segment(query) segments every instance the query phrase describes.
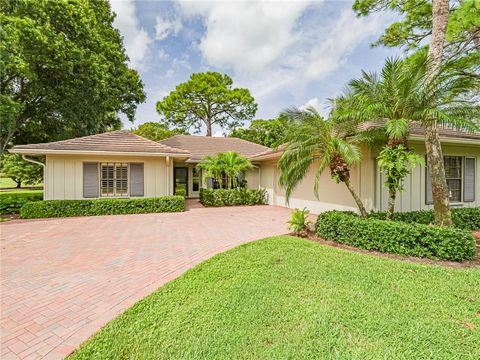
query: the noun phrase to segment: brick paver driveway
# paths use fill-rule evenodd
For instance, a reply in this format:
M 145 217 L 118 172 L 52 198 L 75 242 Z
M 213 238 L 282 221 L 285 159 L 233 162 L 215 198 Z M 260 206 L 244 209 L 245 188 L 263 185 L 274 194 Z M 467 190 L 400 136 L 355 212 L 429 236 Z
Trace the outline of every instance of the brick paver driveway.
M 1 358 L 49 358 L 56 359 L 64 357 L 107 322 L 137 301 L 198 263 L 218 253 L 243 243 L 271 235 L 287 233 L 285 224 L 290 212 L 282 207 L 256 206 L 256 207 L 198 208 L 182 213 L 91 217 L 8 222 L 1 224 Z

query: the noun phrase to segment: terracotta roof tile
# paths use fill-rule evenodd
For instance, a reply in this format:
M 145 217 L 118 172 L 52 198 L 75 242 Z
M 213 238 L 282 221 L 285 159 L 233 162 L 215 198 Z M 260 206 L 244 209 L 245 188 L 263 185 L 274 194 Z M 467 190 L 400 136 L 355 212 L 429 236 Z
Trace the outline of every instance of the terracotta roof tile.
M 244 156 L 249 157 L 258 153 L 271 150 L 267 147 L 244 140 L 230 137 L 211 137 L 187 135 L 177 135 L 166 139 L 159 141 L 160 144 L 186 150 L 191 154 L 191 160 L 201 160 L 206 155 L 213 155 L 220 152 L 233 151 L 240 153 Z
M 88 151 L 111 152 L 153 153 L 166 154 L 184 154 L 188 156 L 188 151 L 169 146 L 152 141 L 126 130 L 115 131 L 54 142 L 24 145 L 18 145 L 13 148 L 13 153 L 16 150 L 34 150 L 37 152 L 41 150 L 54 151 Z

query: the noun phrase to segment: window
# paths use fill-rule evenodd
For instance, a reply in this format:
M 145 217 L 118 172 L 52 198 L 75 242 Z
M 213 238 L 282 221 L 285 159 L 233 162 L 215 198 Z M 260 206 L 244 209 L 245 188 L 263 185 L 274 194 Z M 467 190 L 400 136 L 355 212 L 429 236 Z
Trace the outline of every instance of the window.
M 462 157 L 456 156 L 445 156 L 444 161 L 446 180 L 449 191 L 450 201 L 455 202 L 462 202 Z
M 100 181 L 101 191 L 101 195 L 106 197 L 111 196 L 128 196 L 128 163 L 101 163 L 101 176 Z
M 475 201 L 476 163 L 476 157 L 448 156 L 444 156 L 444 164 L 446 181 L 449 191 L 450 203 L 471 202 Z M 428 164 L 426 164 L 426 204 L 433 204 L 433 200 L 431 180 L 428 170 Z
M 201 185 L 200 182 L 200 174 L 201 170 L 195 167 L 193 167 L 192 170 L 192 191 L 194 192 L 198 192 Z

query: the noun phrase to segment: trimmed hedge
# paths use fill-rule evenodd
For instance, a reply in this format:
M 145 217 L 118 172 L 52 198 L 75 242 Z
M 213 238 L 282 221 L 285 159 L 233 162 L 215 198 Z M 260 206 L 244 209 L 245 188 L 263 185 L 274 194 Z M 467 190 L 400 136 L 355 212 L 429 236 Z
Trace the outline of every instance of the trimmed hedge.
M 389 221 L 373 219 L 363 219 L 357 216 L 336 211 L 329 211 L 319 215 L 316 225 L 316 229 L 318 236 L 324 239 L 355 246 L 364 249 L 409 256 L 426 257 L 425 258 L 459 261 L 476 258 L 476 244 L 475 239 L 469 231 L 454 228 L 431 226 L 414 223 L 410 224 L 398 221 Z
M 23 205 L 29 202 L 39 201 L 43 200 L 43 191 L 39 190 L 34 192 L 30 191 L 23 192 L 19 191 L 16 192 L 12 191 L 4 192 L 0 192 L 0 214 L 19 214 L 21 209 Z
M 480 229 L 480 208 L 454 208 L 451 210 L 453 226 L 454 226 L 460 229 L 475 231 Z M 434 210 L 420 210 L 422 211 L 399 212 L 394 213 L 393 220 L 408 223 L 433 224 L 435 219 L 434 218 Z M 384 220 L 386 217 L 386 212 L 373 212 L 368 216 L 371 218 Z
M 204 206 L 211 207 L 245 205 L 252 205 L 267 204 L 267 194 L 265 189 L 254 189 L 240 188 L 228 190 L 226 189 L 210 189 L 200 188 L 200 201 Z
M 40 202 L 33 202 L 25 204 L 22 208 L 20 214 L 21 218 L 29 219 L 36 218 L 68 217 L 79 216 L 111 215 L 174 212 L 181 212 L 185 210 L 185 199 L 181 196 L 163 196 L 165 197 L 150 198 L 107 199 L 79 200 L 48 200 Z

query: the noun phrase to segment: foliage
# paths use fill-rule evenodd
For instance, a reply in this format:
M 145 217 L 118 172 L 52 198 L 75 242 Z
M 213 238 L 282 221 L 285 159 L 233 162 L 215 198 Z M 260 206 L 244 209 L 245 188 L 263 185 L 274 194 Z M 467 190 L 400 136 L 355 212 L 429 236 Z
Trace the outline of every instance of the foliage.
M 39 201 L 43 200 L 43 193 L 42 189 L 37 191 L 19 192 L 0 192 L 0 214 L 19 214 L 21 209 L 23 205 L 29 202 Z
M 373 129 L 380 129 L 381 133 L 402 143 L 407 135 L 405 127 L 407 122 L 410 128 L 413 122 L 426 126 L 434 122 L 449 127 L 472 131 L 480 131 L 480 125 L 478 119 L 480 115 L 480 107 L 476 99 L 469 99 L 464 96 L 468 91 L 478 85 L 477 80 L 460 76 L 454 76 L 445 72 L 445 67 L 431 82 L 427 81 L 428 69 L 429 62 L 424 54 L 413 59 L 388 58 L 379 74 L 375 72 L 369 73 L 363 71 L 361 78 L 355 79 L 350 82 L 344 95 L 334 100 L 332 116 L 336 122 L 348 127 L 351 132 L 360 124 L 369 121 L 373 121 Z M 362 134 L 357 141 L 370 140 L 375 137 L 384 142 L 387 138 L 374 132 L 373 134 Z
M 447 227 L 430 226 L 422 224 L 372 219 L 366 219 L 336 211 L 329 211 L 319 215 L 316 226 L 318 236 L 324 239 L 355 246 L 364 249 L 373 250 L 407 256 L 413 256 L 437 259 L 459 261 L 473 259 L 476 255 L 476 240 L 469 231 Z
M 356 145 L 349 142 L 343 129 L 331 120 L 324 120 L 312 106 L 304 110 L 293 108 L 281 113 L 291 124 L 287 136 L 287 145 L 279 161 L 280 174 L 279 183 L 285 190 L 287 202 L 296 187 L 314 164 L 318 163 L 315 174 L 314 189 L 315 194 L 318 198 L 318 187 L 320 176 L 326 168 L 330 169 L 331 176 L 337 183 L 342 182 L 346 185 L 352 196 L 355 200 L 360 211 L 363 216 L 367 215 L 364 205 L 354 189 L 350 181 L 350 166 L 360 163 L 361 157 L 360 149 Z
M 157 122 L 145 122 L 132 131 L 133 133 L 153 141 L 159 141 L 171 137 L 175 135 L 184 134 L 189 134 L 183 129 L 176 128 L 172 129 L 168 129 L 168 125 Z
M 177 184 L 175 191 L 175 195 L 179 196 L 186 197 L 187 193 L 186 187 L 179 187 Z
M 193 128 L 196 133 L 200 132 L 202 125 L 207 127 L 207 136 L 212 136 L 212 125 L 215 124 L 222 128 L 234 129 L 242 125 L 244 121 L 252 119 L 258 107 L 248 89 L 240 88 L 232 88 L 233 81 L 228 75 L 215 72 L 193 73 L 187 82 L 177 85 L 175 90 L 162 100 L 157 102 L 157 111 L 168 124 L 187 130 Z
M 83 200 L 47 200 L 39 202 L 31 202 L 26 204 L 22 207 L 20 212 L 21 218 L 29 219 L 36 218 L 71 217 L 76 216 L 116 215 L 123 214 L 137 214 L 150 213 L 173 212 L 181 212 L 185 210 L 185 201 L 184 197 L 178 196 L 166 196 L 155 198 L 105 199 Z
M 0 111 L 2 115 L 0 144 L 3 151 L 10 143 L 17 144 L 51 141 L 97 133 L 122 126 L 117 112 L 123 112 L 129 120 L 133 121 L 137 104 L 144 101 L 143 85 L 136 70 L 128 68 L 128 60 L 119 31 L 113 27 L 114 16 L 108 1 L 56 1 L 2 0 L 0 4 L 1 39 L 0 46 Z
M 288 222 L 289 229 L 297 235 L 304 235 L 306 231 L 308 231 L 311 221 L 309 218 L 310 211 L 305 208 L 303 210 L 297 209 L 292 210 L 290 214 L 290 219 Z
M 480 349 L 478 345 L 478 282 L 480 272 L 478 268 L 458 269 L 395 260 L 347 251 L 290 236 L 279 236 L 248 243 L 220 254 L 191 269 L 140 301 L 102 328 L 71 355 L 71 360 L 120 359 L 127 354 L 139 359 L 237 359 L 240 353 L 243 359 L 306 359 L 430 359 L 443 360 L 480 358 Z M 467 329 L 469 323 L 477 329 Z
M 259 205 L 267 203 L 267 194 L 265 189 L 257 189 L 239 188 L 227 190 L 228 189 L 211 189 L 201 188 L 199 196 L 201 204 L 208 207 L 230 206 L 245 205 Z
M 403 181 L 411 172 L 415 168 L 416 164 L 423 164 L 423 158 L 419 155 L 408 149 L 403 145 L 393 146 L 395 147 L 384 146 L 377 159 L 379 168 L 385 175 L 385 185 L 389 190 L 389 209 L 387 213 L 387 219 L 390 220 L 394 211 L 395 198 L 397 193 L 403 191 Z
M 244 172 L 252 168 L 253 166 L 247 158 L 236 152 L 228 151 L 229 152 L 219 153 L 213 156 L 208 155 L 204 157 L 197 167 L 203 170 L 203 178 L 205 184 L 207 178 L 212 178 L 219 184 L 229 189 L 238 187 L 238 179 Z M 225 179 L 225 184 L 223 184 L 223 179 Z
M 395 17 L 395 21 L 386 28 L 384 33 L 373 45 L 383 45 L 391 47 L 403 46 L 407 51 L 414 51 L 423 47 L 427 38 L 432 34 L 432 0 L 407 0 L 403 1 L 391 0 L 355 0 L 353 7 L 358 16 L 366 16 L 374 12 L 383 11 L 393 12 L 399 16 Z M 477 0 L 464 0 L 451 2 L 447 31 L 445 37 L 446 42 L 444 50 L 446 65 L 452 72 L 460 72 L 479 77 L 480 59 L 478 32 L 480 28 L 480 16 L 479 18 L 480 5 Z
M 237 128 L 228 136 L 242 139 L 248 141 L 272 148 L 275 148 L 286 142 L 288 119 L 281 116 L 276 119 L 264 120 L 262 119 L 252 120 L 248 128 Z
M 452 208 L 452 216 L 453 226 L 460 229 L 475 231 L 480 231 L 480 208 Z M 395 213 L 393 216 L 393 220 L 409 223 L 432 224 L 436 221 L 433 210 L 421 210 L 419 211 L 415 211 Z M 369 218 L 380 219 L 386 219 L 386 212 L 373 212 L 369 214 Z
M 24 161 L 21 156 L 22 155 L 16 154 L 4 153 L 2 157 L 0 168 L 0 173 L 5 177 L 10 177 L 16 184 L 19 189 L 23 184 L 28 185 L 34 185 L 42 182 L 43 178 L 43 170 L 42 166 L 29 162 Z
M 394 147 L 400 144 L 406 145 L 405 123 L 420 125 L 425 129 L 433 128 L 437 130 L 438 125 L 471 131 L 480 131 L 480 104 L 473 98 L 464 97 L 468 91 L 478 85 L 476 79 L 446 72 L 444 66 L 433 79 L 429 77 L 429 62 L 424 54 L 413 59 L 387 59 L 380 74 L 363 72 L 363 77 L 351 81 L 345 95 L 335 100 L 332 116 L 336 122 L 348 128 L 352 134 L 362 122 L 370 122 L 371 129 L 354 137 L 354 141 L 373 142 L 382 134 L 384 143 L 388 138 L 388 145 Z M 432 183 L 432 187 L 436 212 L 436 222 L 440 224 L 449 222 L 448 195 L 440 185 L 444 183 L 446 187 L 440 143 L 433 141 L 431 136 L 425 136 L 428 162 Z M 391 206 L 389 212 L 393 212 L 394 197 L 396 193 L 390 192 L 390 200 Z M 441 160 L 439 165 L 437 160 Z

